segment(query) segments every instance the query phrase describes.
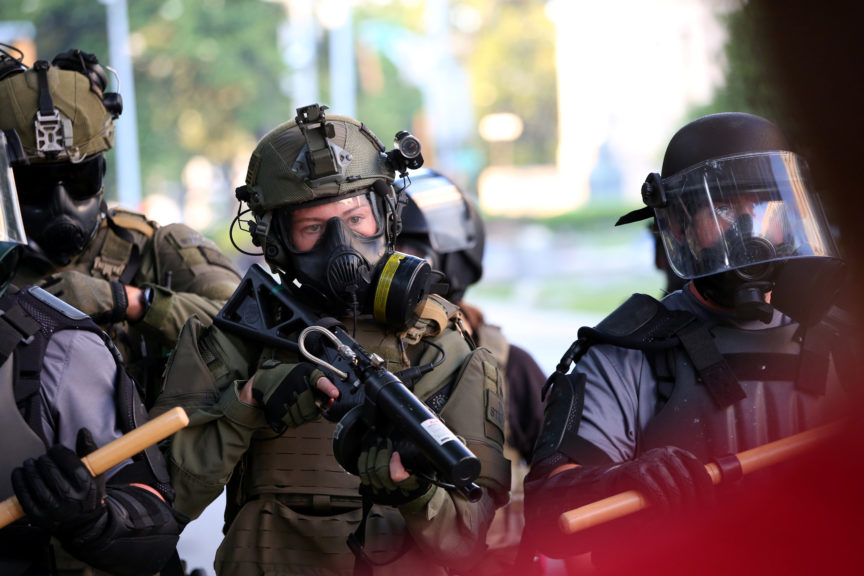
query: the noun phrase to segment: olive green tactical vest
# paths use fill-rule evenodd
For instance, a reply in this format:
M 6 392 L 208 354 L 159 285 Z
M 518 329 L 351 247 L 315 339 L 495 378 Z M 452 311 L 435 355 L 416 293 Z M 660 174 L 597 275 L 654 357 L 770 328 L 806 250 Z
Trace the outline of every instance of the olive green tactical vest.
M 333 456 L 332 439 L 335 423 L 322 419 L 288 430 L 278 438 L 268 431 L 260 432 L 253 441 L 229 486 L 228 498 L 237 511 L 214 562 L 220 576 L 263 574 L 353 574 L 354 558 L 345 540 L 357 527 L 362 516 L 359 478 L 344 471 Z M 470 351 L 462 334 L 452 329 L 456 308 L 447 302 L 431 305 L 443 307 L 446 326 L 432 326 L 442 321 L 439 313 L 429 313 L 440 318 L 430 323 L 428 316 L 418 321 L 418 326 L 435 334 L 445 329 L 438 341 L 449 360 L 421 378 L 413 389 L 418 398 L 425 399 L 448 383 L 455 387 L 440 413 L 442 420 L 454 427 L 483 464 L 483 485 L 490 489 L 498 506 L 506 500 L 510 477 L 509 464 L 500 453 L 504 427 L 499 372 L 485 350 L 480 355 Z M 393 507 L 373 505 L 367 525 L 365 552 L 377 562 L 374 574 L 432 574 L 444 576 L 448 571 L 414 545 L 399 511 Z M 371 322 L 360 322 L 355 330 L 348 319 L 346 329 L 360 345 L 384 358 L 391 372 L 432 361 L 440 352 L 424 344 L 404 345 L 405 340 Z

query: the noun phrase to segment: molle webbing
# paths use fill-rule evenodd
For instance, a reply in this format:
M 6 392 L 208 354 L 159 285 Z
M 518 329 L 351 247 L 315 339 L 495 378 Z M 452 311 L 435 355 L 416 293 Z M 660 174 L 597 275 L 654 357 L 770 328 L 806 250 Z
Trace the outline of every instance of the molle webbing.
M 41 324 L 18 303 L 21 293 L 15 288 L 11 287 L 0 301 L 0 361 L 10 376 L 8 384 L 8 397 L 1 400 L 4 404 L 0 418 L 0 422 L 19 422 L 26 425 L 20 430 L 13 433 L 9 427 L 2 434 L 14 444 L 3 448 L 4 453 L 8 450 L 10 454 L 41 453 L 49 439 L 42 437 L 40 385 L 42 360 L 47 340 L 41 331 Z M 17 459 L 19 465 L 22 459 Z
M 12 293 L 10 289 L 0 300 L 0 349 L 0 364 L 9 358 L 17 346 L 21 343 L 29 343 L 35 333 L 39 331 L 41 325 L 22 309 L 17 303 L 13 294 L 17 294 L 17 289 Z
M 109 229 L 103 236 L 99 252 L 94 257 L 90 273 L 94 276 L 119 281 L 124 284 L 131 284 L 134 277 L 141 265 L 141 247 L 136 244 L 134 235 L 126 228 L 129 228 L 143 232 L 142 226 L 137 226 L 138 219 L 133 225 L 133 219 L 116 213 L 107 213 L 102 225 Z M 152 235 L 152 228 L 149 234 L 144 233 L 147 236 Z
M 293 429 L 289 429 L 280 437 L 262 437 L 254 439 L 247 456 L 244 493 L 246 499 L 263 494 L 293 494 L 356 499 L 359 507 L 359 478 L 348 474 L 341 468 L 333 454 L 333 435 L 335 424 L 324 419 Z

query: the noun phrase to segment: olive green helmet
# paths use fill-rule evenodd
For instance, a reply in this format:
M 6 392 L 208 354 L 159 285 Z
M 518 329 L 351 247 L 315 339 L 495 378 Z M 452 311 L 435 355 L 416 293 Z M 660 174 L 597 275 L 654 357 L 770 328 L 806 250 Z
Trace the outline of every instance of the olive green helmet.
M 381 142 L 365 125 L 351 118 L 334 115 L 324 117 L 323 111 L 327 106 L 315 106 L 315 110 L 305 116 L 284 123 L 272 130 L 260 140 L 251 157 L 246 178 L 249 206 L 254 214 L 260 215 L 278 208 L 305 204 L 316 200 L 349 195 L 354 191 L 369 188 L 374 182 L 382 180 L 391 185 L 396 175 Z
M 15 131 L 18 135 L 27 159 L 31 163 L 66 161 L 76 163 L 112 148 L 114 139 L 114 120 L 123 108 L 118 94 L 105 92 L 105 74 L 94 55 L 72 50 L 57 56 L 52 64 L 42 60 L 36 62 L 31 69 L 21 66 L 20 71 L 5 76 L 0 83 L 0 129 Z M 9 60 L 8 54 L 4 54 L 3 60 Z
M 327 306 L 362 306 L 373 272 L 386 255 L 393 253 L 396 239 L 401 227 L 400 213 L 406 201 L 404 187 L 397 190 L 393 185 L 396 175 L 406 179 L 408 170 L 420 168 L 423 162 L 419 140 L 404 130 L 396 134 L 393 150 L 386 151 L 382 142 L 361 122 L 344 116 L 325 115 L 326 106 L 313 104 L 298 109 L 296 118 L 273 129 L 260 140 L 251 157 L 245 183 L 236 190 L 236 198 L 245 203 L 255 219 L 244 221 L 255 245 L 263 248 L 263 256 L 273 271 L 280 275 L 285 286 L 299 286 L 311 298 Z M 293 245 L 291 237 L 291 218 L 295 210 L 360 196 L 367 197 L 376 226 L 375 233 L 355 233 L 339 223 L 339 218 L 330 219 L 322 236 L 313 247 L 300 249 Z M 233 223 L 239 223 L 243 212 L 241 208 Z
M 392 248 L 400 227 L 399 213 L 405 202 L 398 199 L 405 195 L 392 187 L 397 172 L 404 177 L 408 169 L 422 164 L 419 141 L 406 132 L 397 133 L 396 148 L 388 152 L 378 137 L 362 123 L 349 117 L 323 114 L 327 106 L 314 104 L 297 109 L 297 117 L 274 128 L 260 140 L 251 156 L 244 185 L 238 188 L 236 194 L 239 200 L 247 203 L 255 219 L 250 228 L 253 242 L 263 248 L 265 258 L 276 271 L 287 272 L 293 268 L 284 245 L 273 225 L 275 212 L 358 195 L 374 190 L 383 220 L 381 229 L 386 245 Z M 409 158 L 397 144 L 405 135 L 416 143 L 417 155 Z

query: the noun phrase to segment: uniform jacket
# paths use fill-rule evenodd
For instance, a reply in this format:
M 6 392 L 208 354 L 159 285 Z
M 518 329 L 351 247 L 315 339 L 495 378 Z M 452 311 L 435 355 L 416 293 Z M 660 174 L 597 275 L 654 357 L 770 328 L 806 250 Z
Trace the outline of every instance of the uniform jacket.
M 233 519 L 217 555 L 218 574 L 352 574 L 354 559 L 345 541 L 361 518 L 358 478 L 345 473 L 332 455 L 332 438 L 335 423 L 322 419 L 289 430 L 277 439 L 264 422 L 261 409 L 240 402 L 236 388 L 256 372 L 281 363 L 296 363 L 294 352 L 257 346 L 247 339 L 239 339 L 214 326 L 206 327 L 193 318 L 185 327 L 166 371 L 165 388 L 152 413 L 183 402 L 191 413 L 191 425 L 174 436 L 167 457 L 180 511 L 195 518 L 219 494 L 230 478 L 228 505 Z M 469 568 L 484 550 L 486 533 L 496 508 L 506 502 L 510 479 L 509 463 L 502 455 L 504 420 L 501 383 L 495 358 L 483 350 L 473 352 L 467 340 L 450 319 L 431 340 L 446 350 L 445 362 L 418 380 L 413 392 L 423 400 L 447 385 L 451 386 L 447 402 L 436 410 L 450 429 L 459 436 L 482 462 L 482 472 L 477 481 L 485 493 L 479 502 L 469 503 L 463 496 L 438 487 L 399 508 L 374 505 L 366 529 L 366 550 L 375 561 L 387 563 L 375 569 L 375 574 L 445 574 L 448 567 Z M 342 319 L 348 331 L 361 346 L 384 357 L 391 372 L 432 361 L 440 352 L 422 342 L 414 346 L 370 319 L 359 318 L 355 328 L 351 319 Z
M 69 270 L 73 270 L 107 280 L 116 280 L 142 289 L 149 286 L 153 289 L 153 303 L 141 320 L 135 323 L 124 321 L 103 327 L 121 352 L 130 374 L 142 388 L 146 388 L 147 405 L 158 390 L 164 362 L 187 318 L 194 314 L 207 324 L 235 289 L 239 281 L 239 276 L 230 261 L 218 249 L 214 243 L 184 224 L 159 225 L 140 214 L 119 209 L 108 211 L 115 228 L 104 218 L 89 246 L 66 267 L 59 268 L 34 249 L 26 253 L 13 281 L 19 285 L 39 283 L 50 275 Z

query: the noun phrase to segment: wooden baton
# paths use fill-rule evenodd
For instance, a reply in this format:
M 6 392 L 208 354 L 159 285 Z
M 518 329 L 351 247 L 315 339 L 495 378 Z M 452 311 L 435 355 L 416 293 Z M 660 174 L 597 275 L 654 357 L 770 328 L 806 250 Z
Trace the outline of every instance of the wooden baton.
M 82 461 L 94 477 L 102 474 L 114 466 L 142 451 L 148 447 L 166 438 L 187 425 L 189 421 L 187 414 L 181 407 L 175 407 L 135 429 L 103 446 L 82 458 Z M 0 529 L 24 517 L 25 513 L 16 496 L 12 496 L 0 502 Z
M 806 452 L 814 446 L 837 432 L 843 423 L 837 422 L 803 432 L 738 453 L 734 455 L 740 465 L 742 475 L 748 474 Z M 649 505 L 638 491 L 630 490 L 563 513 L 559 517 L 558 523 L 562 532 L 568 535 L 636 512 Z M 722 473 L 718 465 L 712 462 L 704 465 L 714 484 L 719 484 L 722 480 Z

